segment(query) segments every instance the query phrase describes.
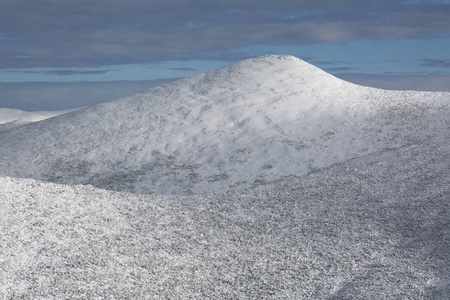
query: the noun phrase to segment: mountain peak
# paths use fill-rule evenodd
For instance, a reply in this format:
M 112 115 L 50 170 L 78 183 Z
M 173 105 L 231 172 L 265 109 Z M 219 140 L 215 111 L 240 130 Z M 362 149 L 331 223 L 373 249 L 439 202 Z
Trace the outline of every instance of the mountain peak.
M 294 61 L 299 60 L 301 61 L 302 59 L 291 55 L 275 54 L 266 54 L 268 55 L 264 55 L 253 58 L 249 58 L 251 59 L 260 60 L 289 60 Z
M 183 79 L 177 83 L 165 85 L 171 89 L 178 85 L 188 85 L 192 87 L 201 95 L 210 95 L 215 98 L 215 92 L 219 92 L 223 95 L 240 90 L 240 94 L 244 93 L 251 94 L 272 93 L 276 90 L 280 91 L 284 89 L 294 89 L 300 93 L 309 93 L 312 91 L 315 93 L 326 93 L 343 85 L 350 86 L 354 85 L 339 79 L 297 57 L 286 55 L 265 55 L 236 62 L 218 69 Z
M 230 65 L 223 67 L 224 69 L 229 68 L 239 66 L 243 68 L 247 68 L 249 69 L 256 68 L 264 66 L 278 66 L 282 67 L 286 71 L 291 68 L 300 68 L 308 66 L 309 68 L 314 69 L 320 70 L 320 69 L 308 63 L 300 58 L 294 56 L 288 55 L 281 55 L 270 54 L 251 58 L 236 62 Z

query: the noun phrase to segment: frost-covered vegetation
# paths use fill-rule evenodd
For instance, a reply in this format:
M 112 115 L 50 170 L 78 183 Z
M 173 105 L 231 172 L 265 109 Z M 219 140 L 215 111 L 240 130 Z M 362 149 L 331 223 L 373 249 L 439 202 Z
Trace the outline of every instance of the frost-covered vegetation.
M 376 90 L 343 82 L 293 57 L 268 56 L 242 62 L 115 101 L 0 132 L 0 258 L 0 298 L 10 299 L 329 299 L 450 299 L 450 191 L 449 94 Z
M 1 246 L 0 293 L 7 298 L 32 298 L 40 296 L 68 298 L 167 299 L 308 299 L 446 299 L 450 294 L 450 233 L 449 148 L 441 145 L 422 145 L 387 151 L 339 164 L 299 178 L 288 178 L 254 189 L 224 193 L 187 196 L 165 196 L 128 194 L 97 189 L 90 186 L 66 186 L 21 179 L 0 178 Z

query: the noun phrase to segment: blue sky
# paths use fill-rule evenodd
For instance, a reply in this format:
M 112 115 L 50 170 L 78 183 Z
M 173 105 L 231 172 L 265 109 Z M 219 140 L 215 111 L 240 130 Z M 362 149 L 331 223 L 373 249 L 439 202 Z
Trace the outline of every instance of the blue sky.
M 392 89 L 412 89 L 450 91 L 450 0 L 433 1 L 371 0 L 305 0 L 287 1 L 249 0 L 245 1 L 155 0 L 98 0 L 94 1 L 76 0 L 2 0 L 0 6 L 0 107 L 16 108 L 26 110 L 56 110 L 90 105 L 124 96 L 179 78 L 214 69 L 245 58 L 267 54 L 290 54 L 301 58 L 341 78 L 360 84 Z

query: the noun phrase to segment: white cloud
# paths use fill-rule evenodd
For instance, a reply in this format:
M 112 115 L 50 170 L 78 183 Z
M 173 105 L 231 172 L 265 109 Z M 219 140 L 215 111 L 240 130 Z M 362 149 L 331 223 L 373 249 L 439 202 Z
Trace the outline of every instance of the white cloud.
M 335 76 L 351 82 L 362 85 L 385 89 L 398 90 L 407 90 L 430 91 L 450 91 L 450 75 L 390 75 L 349 73 L 347 74 L 339 74 Z

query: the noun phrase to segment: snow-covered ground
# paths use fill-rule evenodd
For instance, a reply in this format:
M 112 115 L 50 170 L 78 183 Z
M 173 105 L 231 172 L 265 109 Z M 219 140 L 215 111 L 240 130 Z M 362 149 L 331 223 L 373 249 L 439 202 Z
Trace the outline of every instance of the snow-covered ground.
M 359 86 L 342 81 L 297 58 L 286 56 L 265 56 L 236 63 L 224 68 L 161 86 L 135 95 L 0 132 L 0 298 L 160 299 L 450 299 L 450 109 L 450 93 L 388 91 Z
M 358 86 L 338 79 L 297 58 L 289 56 L 266 56 L 239 62 L 223 68 L 168 84 L 125 98 L 76 111 L 29 125 L 0 135 L 0 174 L 16 177 L 25 177 L 70 184 L 88 183 L 101 188 L 140 193 L 189 194 L 204 192 L 215 192 L 246 188 L 292 175 L 303 175 L 332 164 L 385 149 L 391 149 L 441 138 L 441 132 L 450 130 L 448 122 L 450 93 L 399 91 L 388 91 Z
M 102 190 L 89 186 L 65 186 L 25 179 L 0 178 L 0 267 L 0 294 L 5 299 L 35 298 L 122 299 L 447 299 L 450 295 L 450 175 L 448 171 L 450 150 L 447 145 L 437 143 L 393 149 L 352 160 L 297 178 L 288 178 L 248 190 L 223 193 L 185 196 L 139 195 Z

